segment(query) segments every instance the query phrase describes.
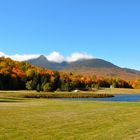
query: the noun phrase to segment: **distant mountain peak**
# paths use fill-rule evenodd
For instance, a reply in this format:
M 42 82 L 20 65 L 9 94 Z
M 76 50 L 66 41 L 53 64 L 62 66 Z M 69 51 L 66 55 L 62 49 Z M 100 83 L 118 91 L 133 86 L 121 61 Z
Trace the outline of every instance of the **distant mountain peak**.
M 42 67 L 44 68 L 49 67 L 49 62 L 47 58 L 43 55 L 41 55 L 37 58 L 28 60 L 27 62 L 29 62 L 31 64 Z
M 37 59 L 46 60 L 48 59 L 43 55 L 40 55 Z

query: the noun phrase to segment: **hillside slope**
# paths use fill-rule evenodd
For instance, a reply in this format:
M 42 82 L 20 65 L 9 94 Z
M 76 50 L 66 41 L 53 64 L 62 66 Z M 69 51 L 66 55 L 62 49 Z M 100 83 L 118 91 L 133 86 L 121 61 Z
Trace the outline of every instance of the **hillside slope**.
M 140 71 L 135 70 L 126 68 L 122 68 L 118 66 L 113 64 L 113 63 L 106 61 L 102 59 L 86 59 L 80 60 L 73 62 L 64 62 L 60 63 L 52 62 L 48 61 L 46 57 L 41 55 L 40 57 L 35 59 L 29 60 L 27 61 L 31 64 L 45 68 L 49 68 L 50 69 L 63 71 L 68 72 L 72 72 L 77 74 L 88 75 L 90 76 L 95 75 L 101 77 L 116 77 L 121 78 L 127 80 L 131 80 L 135 79 L 140 78 Z

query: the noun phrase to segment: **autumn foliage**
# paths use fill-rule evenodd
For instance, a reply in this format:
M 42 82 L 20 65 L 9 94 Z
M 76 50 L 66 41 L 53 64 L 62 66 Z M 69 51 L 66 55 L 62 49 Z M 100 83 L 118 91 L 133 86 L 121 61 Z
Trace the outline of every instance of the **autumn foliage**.
M 140 88 L 140 80 L 130 81 L 130 82 L 117 78 L 113 79 L 115 78 L 96 77 L 96 75 L 88 76 L 78 75 L 71 73 L 67 73 L 54 71 L 33 66 L 34 65 L 29 64 L 26 62 L 22 62 L 14 61 L 9 58 L 0 57 L 0 90 L 23 90 L 27 89 L 29 90 L 46 91 L 46 92 L 50 91 L 54 91 L 58 90 L 63 91 L 70 91 L 76 89 L 88 90 L 91 89 L 102 87 L 110 87 L 111 84 L 113 87 L 122 88 Z

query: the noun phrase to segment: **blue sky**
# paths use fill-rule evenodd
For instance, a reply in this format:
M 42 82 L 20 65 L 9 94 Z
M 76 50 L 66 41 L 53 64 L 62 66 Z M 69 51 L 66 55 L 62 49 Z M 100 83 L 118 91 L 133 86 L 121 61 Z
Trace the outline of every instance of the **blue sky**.
M 112 62 L 120 66 L 134 68 L 140 70 L 140 62 L 139 64 L 140 56 L 139 54 L 140 50 L 140 0 L 73 0 L 0 0 L 0 51 L 8 55 L 21 54 L 43 54 L 48 55 L 55 51 L 60 53 L 61 55 L 65 57 L 69 56 L 73 53 L 77 52 L 89 54 L 95 57 L 102 58 Z

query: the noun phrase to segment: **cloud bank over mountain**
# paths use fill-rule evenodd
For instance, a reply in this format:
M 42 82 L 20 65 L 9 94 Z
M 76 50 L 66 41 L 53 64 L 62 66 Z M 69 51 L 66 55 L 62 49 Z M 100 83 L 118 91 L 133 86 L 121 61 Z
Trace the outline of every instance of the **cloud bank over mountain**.
M 30 59 L 39 57 L 41 55 L 33 54 L 24 54 L 22 55 L 18 54 L 12 55 L 8 55 L 2 52 L 0 52 L 0 57 L 4 56 L 5 57 L 7 58 L 8 57 L 14 60 L 21 61 L 27 60 Z
M 93 56 L 86 53 L 82 53 L 78 52 L 73 53 L 70 55 L 65 57 L 58 52 L 55 51 L 53 52 L 48 55 L 44 55 L 48 60 L 53 62 L 57 62 L 59 63 L 64 61 L 71 62 L 78 61 L 76 60 L 83 59 L 89 59 L 94 58 Z M 37 58 L 41 55 L 39 54 L 22 54 L 8 55 L 2 52 L 0 52 L 0 57 L 4 56 L 5 57 L 9 57 L 14 60 L 21 61 L 23 61 L 31 59 Z

